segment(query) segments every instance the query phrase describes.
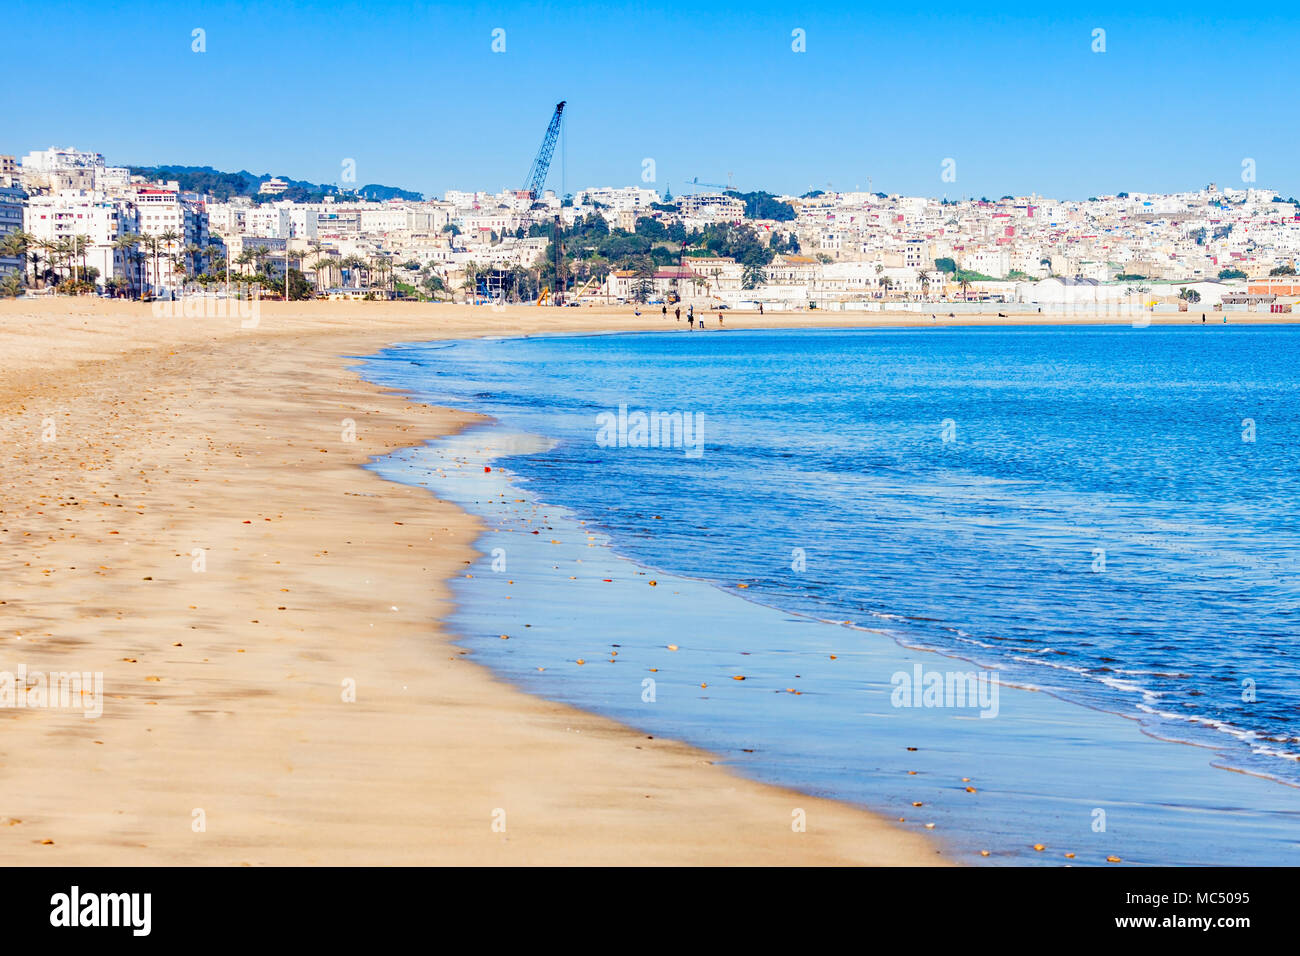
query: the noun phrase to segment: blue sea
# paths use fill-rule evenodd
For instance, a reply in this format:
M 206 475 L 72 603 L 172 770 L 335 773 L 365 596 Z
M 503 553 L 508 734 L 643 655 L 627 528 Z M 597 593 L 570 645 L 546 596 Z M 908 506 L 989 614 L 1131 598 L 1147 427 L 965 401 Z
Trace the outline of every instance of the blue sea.
M 935 822 L 935 840 L 965 861 L 1059 863 L 1067 845 L 1075 862 L 1300 863 L 1300 328 L 1220 325 L 1202 327 L 1045 327 L 677 332 L 471 340 L 400 345 L 364 361 L 364 376 L 425 401 L 483 412 L 496 422 L 438 445 L 402 451 L 374 465 L 386 477 L 422 484 L 486 518 L 483 557 L 459 585 L 456 627 L 481 661 L 523 687 L 716 752 L 743 773 L 903 817 L 903 826 Z M 994 674 L 1002 692 L 996 709 L 921 697 L 922 675 Z M 648 448 L 636 413 L 687 424 Z

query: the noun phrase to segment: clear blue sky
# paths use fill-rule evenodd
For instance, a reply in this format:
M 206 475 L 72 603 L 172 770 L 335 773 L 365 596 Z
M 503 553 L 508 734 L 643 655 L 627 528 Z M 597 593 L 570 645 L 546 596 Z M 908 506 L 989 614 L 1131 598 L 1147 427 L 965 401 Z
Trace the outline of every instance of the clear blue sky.
M 377 182 L 439 195 L 445 190 L 521 186 L 556 100 L 568 100 L 565 142 L 547 183 L 553 188 L 639 183 L 644 157 L 656 160 L 656 186 L 682 192 L 691 177 L 780 192 L 832 187 L 953 197 L 1016 194 L 1082 197 L 1106 192 L 1192 189 L 1210 181 L 1240 187 L 1243 158 L 1255 159 L 1258 184 L 1300 196 L 1300 131 L 1293 93 L 1300 68 L 1300 19 L 1282 3 L 1149 5 L 1105 2 L 1084 13 L 1061 12 L 1049 3 L 930 4 L 920 13 L 842 3 L 752 3 L 715 13 L 702 4 L 437 4 L 279 2 L 178 4 L 9 1 L 6 5 L 9 99 L 0 130 L 0 152 L 21 153 L 54 145 L 100 150 L 111 163 L 208 165 L 324 182 L 338 182 L 343 159 L 356 159 L 358 184 Z M 207 53 L 191 52 L 193 29 L 205 29 Z M 940 180 L 943 159 L 956 159 L 956 183 Z M 506 53 L 491 52 L 494 28 L 505 29 Z M 795 28 L 806 31 L 806 53 L 791 51 Z M 1092 52 L 1095 28 L 1105 29 L 1106 53 Z

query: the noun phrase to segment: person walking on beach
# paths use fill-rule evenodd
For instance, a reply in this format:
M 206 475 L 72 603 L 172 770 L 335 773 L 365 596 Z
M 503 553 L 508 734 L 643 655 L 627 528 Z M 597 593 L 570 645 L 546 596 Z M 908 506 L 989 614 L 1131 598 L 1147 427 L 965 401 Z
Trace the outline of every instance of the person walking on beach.
M 1202 323 L 1206 325 L 1206 314 L 1203 313 L 1202 318 Z
M 694 320 L 693 315 L 688 314 L 688 325 L 692 331 L 694 328 Z
M 675 310 L 676 322 L 680 322 L 681 315 L 681 311 L 680 306 L 677 306 Z
M 759 312 L 760 316 L 764 314 L 764 310 L 763 303 L 759 301 Z
M 664 318 L 665 316 L 666 319 L 667 312 L 667 308 L 665 303 L 662 308 L 662 313 Z
M 718 313 L 718 323 L 720 327 L 723 325 L 723 318 L 722 313 L 720 310 Z

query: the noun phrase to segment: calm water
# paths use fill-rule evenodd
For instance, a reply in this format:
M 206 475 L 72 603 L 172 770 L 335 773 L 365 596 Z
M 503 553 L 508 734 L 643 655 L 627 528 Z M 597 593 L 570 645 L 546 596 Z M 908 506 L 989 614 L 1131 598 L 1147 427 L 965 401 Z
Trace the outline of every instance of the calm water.
M 545 453 L 512 456 L 503 462 L 540 501 L 560 506 L 604 533 L 615 550 L 647 566 L 718 584 L 757 602 L 821 619 L 881 629 L 905 646 L 943 651 L 1069 701 L 1138 719 L 1151 734 L 1213 747 L 1224 765 L 1300 785 L 1300 675 L 1296 668 L 1300 622 L 1300 393 L 1300 329 L 1285 327 L 888 330 L 650 334 L 473 341 L 404 346 L 367 361 L 366 376 L 431 400 L 490 413 L 511 429 L 556 440 Z M 664 448 L 600 447 L 597 416 L 623 406 L 642 411 L 702 413 L 703 454 Z

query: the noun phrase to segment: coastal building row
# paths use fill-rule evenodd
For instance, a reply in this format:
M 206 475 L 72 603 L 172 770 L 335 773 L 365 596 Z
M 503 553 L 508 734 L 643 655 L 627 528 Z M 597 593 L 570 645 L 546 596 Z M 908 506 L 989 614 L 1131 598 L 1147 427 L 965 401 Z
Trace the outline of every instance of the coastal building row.
M 531 268 L 547 246 L 545 238 L 518 239 L 527 226 L 557 219 L 565 225 L 598 213 L 613 227 L 635 232 L 644 216 L 690 229 L 720 224 L 751 225 L 763 243 L 779 236 L 799 251 L 775 257 L 757 283 L 783 299 L 802 287 L 811 302 L 820 297 L 868 301 L 946 296 L 965 279 L 963 295 L 1007 295 L 1050 280 L 1101 283 L 1215 282 L 1222 274 L 1259 279 L 1294 267 L 1300 251 L 1300 208 L 1263 189 L 1220 190 L 1215 186 L 1176 195 L 1125 194 L 1070 201 L 1031 196 L 957 201 L 856 191 L 775 197 L 790 207 L 793 219 L 747 220 L 743 201 L 728 191 L 680 195 L 667 207 L 656 190 L 640 186 L 587 188 L 563 199 L 550 191 L 535 199 L 514 189 L 495 193 L 448 190 L 440 200 L 371 202 L 331 196 L 316 204 L 274 199 L 290 185 L 280 178 L 264 181 L 262 201 L 240 198 L 224 202 L 182 192 L 176 183 L 150 183 L 120 167 L 109 167 L 99 153 L 53 148 L 0 159 L 0 233 L 15 231 L 17 222 L 40 243 L 57 244 L 80 236 L 84 248 L 77 258 L 104 280 L 126 276 L 157 291 L 169 290 L 214 256 L 239 257 L 243 251 L 282 250 L 309 269 L 316 260 L 380 258 L 438 272 L 450 289 L 462 284 L 466 267 Z M 702 274 L 611 275 L 598 294 L 618 300 L 649 279 L 660 295 L 687 282 L 695 293 L 741 293 L 741 266 L 720 260 Z M 0 269 L 14 271 L 22 264 L 0 257 Z M 141 243 L 127 249 L 121 239 L 142 236 Z

